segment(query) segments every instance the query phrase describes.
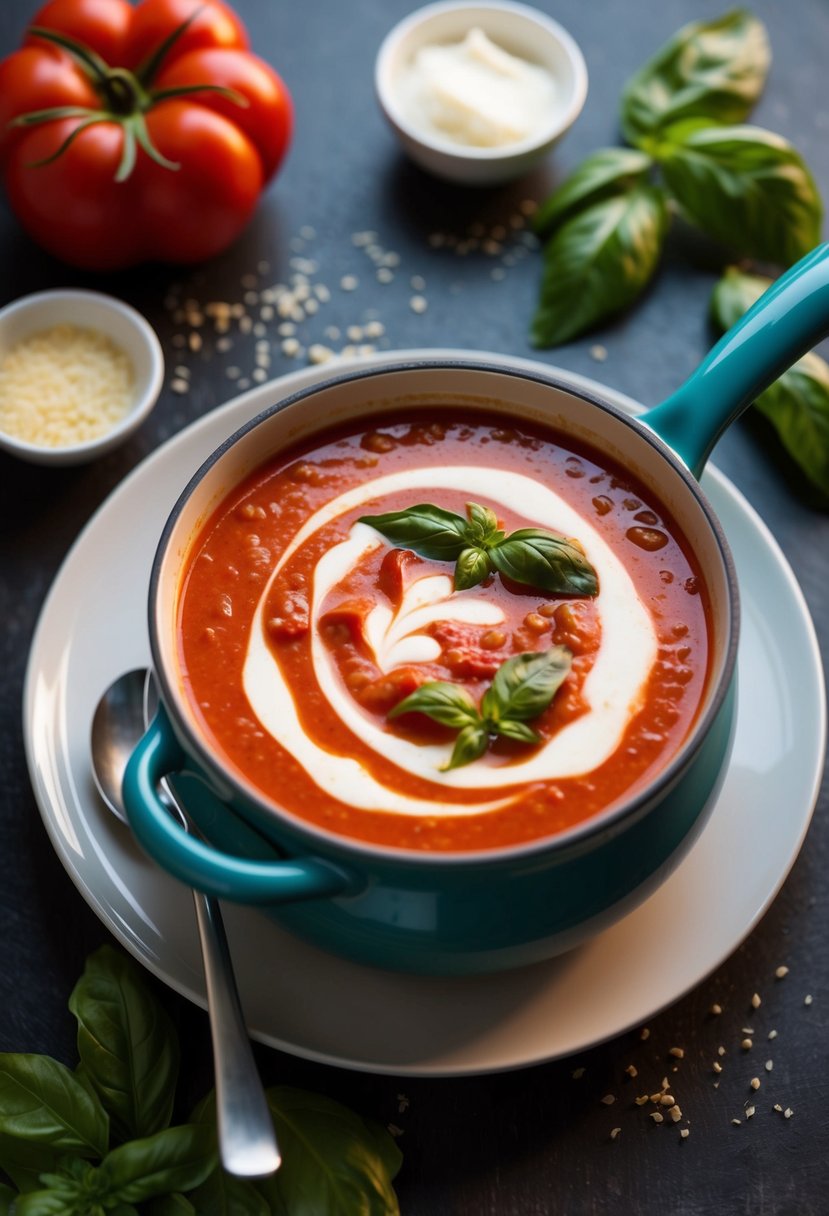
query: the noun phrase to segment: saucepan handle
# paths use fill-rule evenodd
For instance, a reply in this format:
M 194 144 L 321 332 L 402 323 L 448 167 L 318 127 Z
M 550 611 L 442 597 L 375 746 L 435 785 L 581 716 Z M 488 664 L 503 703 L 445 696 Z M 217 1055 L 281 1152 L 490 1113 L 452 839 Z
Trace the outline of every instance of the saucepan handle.
M 711 451 L 722 433 L 764 389 L 829 332 L 829 243 L 818 246 L 782 275 L 719 341 L 688 380 L 665 401 L 641 415 L 639 419 L 657 433 L 699 478 Z
M 162 706 L 157 714 L 131 757 L 125 774 L 123 788 L 124 803 L 131 828 L 142 847 L 160 865 L 187 885 L 215 896 L 246 904 L 277 904 L 342 894 L 361 884 L 342 868 L 317 858 L 274 860 L 255 860 L 224 852 L 186 832 L 165 806 L 158 792 L 160 780 L 182 769 L 185 758 Z M 236 813 L 226 808 L 227 816 Z

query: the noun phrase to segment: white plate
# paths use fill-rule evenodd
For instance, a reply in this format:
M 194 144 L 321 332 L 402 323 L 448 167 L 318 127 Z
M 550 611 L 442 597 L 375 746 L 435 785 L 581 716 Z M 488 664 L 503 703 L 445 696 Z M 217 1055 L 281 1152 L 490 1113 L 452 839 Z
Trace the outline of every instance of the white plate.
M 800 849 L 817 797 L 825 745 L 824 687 L 819 653 L 807 607 L 785 559 L 755 512 L 721 474 L 709 468 L 703 482 L 733 547 L 743 595 L 744 622 L 738 662 L 739 706 L 733 757 L 717 806 L 691 852 L 656 894 L 624 920 L 585 946 L 557 960 L 499 976 L 452 979 L 409 976 L 357 966 L 301 943 L 253 909 L 225 906 L 227 925 L 247 1019 L 256 1039 L 300 1056 L 346 1067 L 396 1074 L 457 1075 L 519 1067 L 574 1053 L 635 1026 L 689 990 L 727 957 L 757 922 L 778 890 Z M 300 371 L 235 399 L 163 445 L 119 486 L 88 525 L 68 555 L 43 609 L 30 656 L 24 704 L 24 730 L 31 777 L 45 825 L 66 869 L 96 914 L 140 961 L 174 989 L 204 1006 L 204 989 L 190 892 L 144 857 L 124 826 L 103 809 L 93 787 L 89 758 L 89 726 L 99 694 L 124 670 L 147 663 L 146 596 L 150 565 L 164 520 L 190 474 L 229 433 L 274 400 L 322 378 L 330 372 L 315 368 Z M 373 357 L 362 362 L 371 366 L 412 355 L 473 356 L 475 352 L 418 351 Z M 631 409 L 634 403 L 586 380 L 581 383 Z M 519 364 L 486 354 L 487 362 Z M 523 361 L 531 371 L 553 369 Z

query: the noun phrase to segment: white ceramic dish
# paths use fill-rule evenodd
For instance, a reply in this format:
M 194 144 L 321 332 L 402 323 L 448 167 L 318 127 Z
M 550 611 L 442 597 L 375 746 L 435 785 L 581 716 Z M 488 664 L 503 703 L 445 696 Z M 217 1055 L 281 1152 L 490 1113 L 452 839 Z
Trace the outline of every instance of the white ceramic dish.
M 380 106 L 406 152 L 417 164 L 437 176 L 469 185 L 489 185 L 507 181 L 525 172 L 546 155 L 571 127 L 584 106 L 588 85 L 587 68 L 577 43 L 557 22 L 532 7 L 507 0 L 487 0 L 483 4 L 467 0 L 450 0 L 429 5 L 410 14 L 392 29 L 381 44 L 375 65 L 375 87 Z M 459 43 L 473 26 L 479 28 L 493 42 L 507 52 L 549 71 L 556 83 L 558 102 L 532 135 L 520 141 L 497 147 L 476 147 L 463 145 L 430 131 L 413 121 L 401 99 L 400 77 L 420 49 L 429 45 Z
M 590 943 L 549 963 L 500 975 L 453 979 L 404 975 L 361 967 L 307 946 L 252 909 L 225 906 L 227 926 L 249 1026 L 257 1039 L 297 1055 L 345 1067 L 397 1074 L 448 1076 L 515 1068 L 573 1054 L 642 1022 L 686 992 L 725 959 L 760 919 L 789 871 L 805 836 L 819 787 L 826 740 L 825 695 L 819 654 L 808 610 L 784 557 L 757 515 L 721 474 L 709 467 L 702 483 L 730 539 L 742 587 L 744 620 L 738 663 L 740 701 L 732 762 L 711 816 L 694 847 L 665 884 L 641 907 Z M 25 694 L 24 727 L 30 773 L 46 828 L 67 871 L 97 915 L 139 960 L 169 985 L 204 1007 L 204 987 L 190 893 L 146 859 L 123 827 L 98 802 L 90 771 L 88 730 L 98 694 L 123 670 L 147 663 L 146 586 L 157 537 L 184 480 L 225 436 L 277 398 L 325 378 L 330 369 L 308 368 L 252 391 L 202 419 L 149 457 L 107 501 L 71 550 L 45 605 L 32 647 Z M 366 365 L 436 354 L 469 357 L 473 352 L 415 351 L 368 358 Z M 104 564 L 111 576 L 89 596 L 89 583 Z M 785 662 L 776 642 L 784 631 L 788 639 Z M 602 388 L 623 409 L 633 403 Z M 535 370 L 530 361 L 501 360 Z
M 83 290 L 55 289 L 22 297 L 0 310 L 0 358 L 17 343 L 39 332 L 64 324 L 93 329 L 110 338 L 130 359 L 134 374 L 132 401 L 123 419 L 96 439 L 58 447 L 49 447 L 24 441 L 0 430 L 0 447 L 15 456 L 33 463 L 63 466 L 86 462 L 113 449 L 137 429 L 155 405 L 163 382 L 164 360 L 158 336 L 143 316 L 130 306 L 110 295 Z

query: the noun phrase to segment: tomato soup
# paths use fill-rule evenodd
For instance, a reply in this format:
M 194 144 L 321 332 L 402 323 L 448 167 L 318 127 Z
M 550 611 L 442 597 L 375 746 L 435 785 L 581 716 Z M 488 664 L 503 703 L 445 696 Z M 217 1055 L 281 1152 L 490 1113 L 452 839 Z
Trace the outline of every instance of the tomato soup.
M 634 795 L 671 761 L 690 732 L 705 691 L 709 661 L 708 593 L 691 551 L 663 505 L 626 473 L 596 452 L 529 424 L 518 429 L 489 414 L 414 413 L 332 431 L 270 461 L 230 493 L 204 526 L 189 552 L 178 604 L 178 645 L 183 688 L 208 743 L 240 780 L 289 815 L 338 835 L 383 846 L 437 852 L 493 849 L 555 835 Z M 567 562 L 587 568 L 591 578 L 553 590 L 522 557 L 540 535 L 547 548 L 563 544 Z M 419 517 L 462 529 L 464 554 L 415 537 Z M 564 665 L 542 697 L 532 676 L 555 658 Z

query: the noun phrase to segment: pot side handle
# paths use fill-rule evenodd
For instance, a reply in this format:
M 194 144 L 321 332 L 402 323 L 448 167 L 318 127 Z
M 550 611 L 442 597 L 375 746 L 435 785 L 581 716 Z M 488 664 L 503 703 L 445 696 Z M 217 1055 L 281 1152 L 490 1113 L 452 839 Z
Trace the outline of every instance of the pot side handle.
M 278 904 L 342 894 L 355 889 L 355 876 L 321 859 L 304 858 L 273 861 L 253 860 L 221 851 L 185 831 L 160 799 L 157 787 L 161 779 L 180 770 L 185 758 L 163 710 L 160 709 L 130 758 L 124 778 L 123 797 L 129 823 L 138 841 L 151 858 L 185 884 L 219 898 L 245 904 Z
M 686 382 L 667 399 L 638 417 L 668 444 L 698 479 L 712 450 L 722 433 L 764 389 L 829 332 L 829 243 L 818 246 L 783 274 L 717 343 Z

